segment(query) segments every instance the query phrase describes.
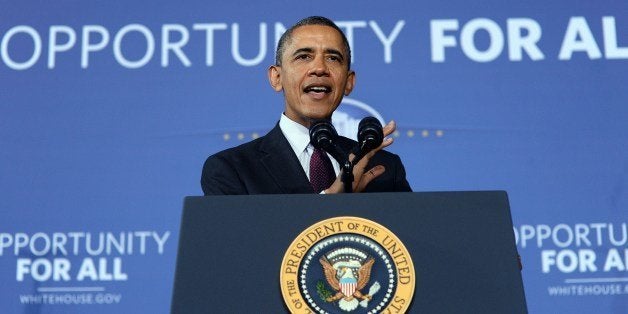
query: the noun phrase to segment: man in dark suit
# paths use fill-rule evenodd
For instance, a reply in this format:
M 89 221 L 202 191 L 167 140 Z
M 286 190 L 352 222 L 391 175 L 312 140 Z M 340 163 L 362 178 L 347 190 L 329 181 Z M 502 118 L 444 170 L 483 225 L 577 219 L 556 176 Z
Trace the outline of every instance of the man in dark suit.
M 313 120 L 320 119 L 329 119 L 344 97 L 352 91 L 355 83 L 355 72 L 350 69 L 351 52 L 347 39 L 340 29 L 330 20 L 322 17 L 309 17 L 300 21 L 285 32 L 278 44 L 276 55 L 276 64 L 271 66 L 267 72 L 273 90 L 284 93 L 285 109 L 278 124 L 266 135 L 248 143 L 218 153 L 209 157 L 204 164 L 201 183 L 205 195 L 226 194 L 340 193 L 345 190 L 339 176 L 340 166 L 336 161 L 309 144 L 308 128 Z M 410 191 L 403 166 L 398 156 L 382 150 L 393 143 L 392 138 L 386 138 L 380 146 L 363 157 L 354 167 L 353 192 Z M 345 151 L 351 151 L 356 142 L 341 136 L 339 143 Z M 384 137 L 392 134 L 396 128 L 393 121 L 384 126 Z

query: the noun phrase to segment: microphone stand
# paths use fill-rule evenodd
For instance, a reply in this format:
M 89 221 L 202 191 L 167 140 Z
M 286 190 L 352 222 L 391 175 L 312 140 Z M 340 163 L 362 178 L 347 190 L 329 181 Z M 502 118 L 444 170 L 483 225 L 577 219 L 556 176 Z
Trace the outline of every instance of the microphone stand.
M 323 142 L 321 146 L 322 146 L 324 150 L 332 155 L 339 163 L 341 167 L 341 180 L 343 183 L 345 193 L 353 193 L 353 189 L 352 185 L 354 178 L 353 174 L 353 170 L 354 164 L 349 160 L 348 155 L 343 149 L 334 143 L 327 143 Z
M 371 149 L 366 145 L 366 141 L 363 141 L 360 146 L 360 149 L 355 153 L 353 161 L 348 161 L 348 155 L 346 161 L 344 164 L 343 169 L 343 173 L 341 179 L 344 184 L 345 188 L 345 193 L 353 193 L 352 183 L 354 179 L 353 172 L 354 165 L 358 163 Z
M 347 193 L 353 193 L 353 189 L 352 184 L 354 179 L 353 172 L 353 163 L 348 160 L 346 157 L 346 161 L 342 167 L 342 172 L 341 181 L 343 182 L 344 186 L 344 192 Z

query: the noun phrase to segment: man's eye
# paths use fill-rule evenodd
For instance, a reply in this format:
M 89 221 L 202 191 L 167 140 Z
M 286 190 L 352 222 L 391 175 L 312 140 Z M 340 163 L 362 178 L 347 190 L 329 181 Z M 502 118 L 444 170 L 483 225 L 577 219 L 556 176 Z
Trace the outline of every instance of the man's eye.
M 297 55 L 296 59 L 304 60 L 309 59 L 309 55 L 305 54 L 301 55 Z
M 328 60 L 337 62 L 341 62 L 343 60 L 340 57 L 336 56 L 332 56 L 334 55 L 330 56 L 329 55 Z

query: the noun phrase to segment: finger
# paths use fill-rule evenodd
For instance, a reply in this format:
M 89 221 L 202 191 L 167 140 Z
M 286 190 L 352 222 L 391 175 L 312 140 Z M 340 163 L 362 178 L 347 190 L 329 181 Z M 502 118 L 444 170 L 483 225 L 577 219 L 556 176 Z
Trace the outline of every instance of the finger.
M 382 149 L 391 145 L 393 141 L 393 139 L 388 137 L 390 135 L 394 133 L 396 129 L 396 121 L 392 120 L 386 124 L 383 128 L 383 132 L 384 138 L 382 142 L 378 147 L 371 151 L 368 157 L 370 158 L 372 156 L 377 152 Z
M 348 157 L 348 160 L 352 162 L 354 160 L 355 156 L 355 154 L 351 153 L 350 153 Z
M 378 165 L 363 173 L 361 179 L 358 184 L 355 191 L 359 192 L 363 191 L 370 182 L 381 175 L 385 172 L 385 167 L 381 165 Z
M 393 141 L 392 138 L 386 138 L 379 147 L 376 148 L 370 151 L 361 158 L 354 166 L 354 175 L 358 176 L 362 175 L 370 160 L 377 152 L 388 146 L 392 144 Z M 350 155 L 350 160 L 352 161 L 353 159 Z
M 382 144 L 378 147 L 375 149 L 378 151 L 384 148 L 389 146 L 393 143 L 394 139 L 392 138 L 385 138 L 382 142 Z
M 396 122 L 393 120 L 392 120 L 386 124 L 383 128 L 383 131 L 384 137 L 391 135 L 396 129 Z
M 325 194 L 333 194 L 342 193 L 344 190 L 344 184 L 341 179 L 342 173 L 340 173 L 337 177 L 335 181 L 333 182 L 331 186 L 324 190 Z
M 381 145 L 367 153 L 363 159 L 362 160 L 366 159 L 368 161 L 374 155 L 381 150 L 389 146 L 393 143 L 394 139 L 392 138 L 385 138 L 382 143 Z

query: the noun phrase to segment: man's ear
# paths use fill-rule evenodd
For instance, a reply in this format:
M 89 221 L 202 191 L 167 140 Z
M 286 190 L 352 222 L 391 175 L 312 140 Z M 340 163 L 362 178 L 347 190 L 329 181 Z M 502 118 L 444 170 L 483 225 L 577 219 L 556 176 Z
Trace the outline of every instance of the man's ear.
M 270 84 L 274 90 L 278 92 L 282 90 L 283 88 L 281 81 L 281 77 L 280 73 L 281 71 L 281 67 L 277 65 L 271 65 L 268 70 L 268 77 Z
M 353 71 L 349 71 L 349 72 L 346 85 L 345 84 L 345 88 L 344 95 L 347 96 L 351 93 L 355 85 L 355 72 Z

